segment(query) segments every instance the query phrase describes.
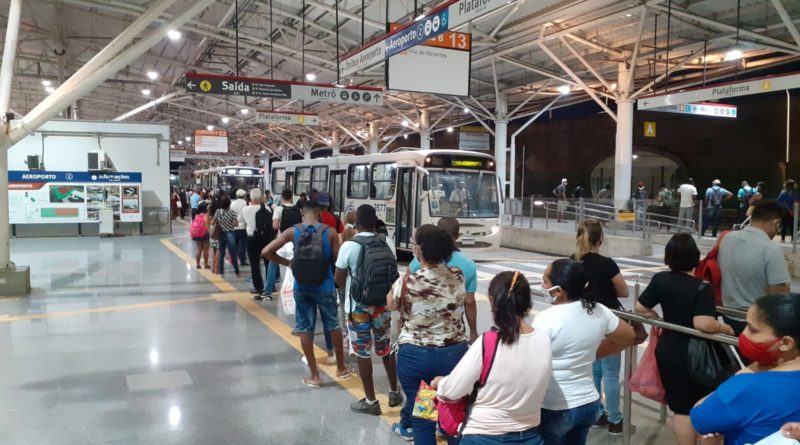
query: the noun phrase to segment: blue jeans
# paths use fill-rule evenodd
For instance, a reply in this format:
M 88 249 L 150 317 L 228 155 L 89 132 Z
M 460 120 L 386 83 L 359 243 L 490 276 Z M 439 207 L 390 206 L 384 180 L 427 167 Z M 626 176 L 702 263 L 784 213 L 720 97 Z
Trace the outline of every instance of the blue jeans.
M 460 445 L 495 445 L 508 444 L 531 445 L 543 445 L 544 443 L 539 433 L 538 427 L 534 427 L 526 431 L 509 433 L 501 435 L 464 435 L 461 440 Z
M 279 269 L 279 264 L 276 262 L 269 262 L 267 270 L 267 276 L 265 285 L 263 291 L 270 294 L 275 291 L 275 285 Z
M 712 236 L 716 237 L 720 225 L 721 215 L 721 207 L 708 207 L 706 210 L 706 215 L 702 226 L 701 235 L 704 236 L 707 229 L 710 225 L 712 228 Z
M 621 353 L 596 360 L 593 364 L 593 371 L 594 383 L 598 393 L 603 394 L 603 388 L 605 393 L 606 405 L 605 409 L 601 404 L 599 408 L 600 414 L 606 413 L 610 423 L 618 423 L 622 421 L 622 414 L 620 410 L 620 383 Z
M 427 347 L 404 344 L 400 345 L 397 360 L 397 374 L 407 399 L 401 414 L 401 423 L 407 422 L 410 417 L 415 445 L 436 445 L 436 423 L 434 422 L 410 416 L 421 381 L 429 382 L 435 377 L 449 375 L 467 351 L 469 345 L 465 342 L 445 347 Z M 448 438 L 448 445 L 456 445 L 459 440 L 455 438 Z
M 234 270 L 237 275 L 240 273 L 237 249 L 236 235 L 234 231 L 223 231 L 219 241 L 219 253 L 218 270 L 219 274 L 223 274 L 226 254 L 226 249 L 230 251 Z
M 248 261 L 247 254 L 247 233 L 245 229 L 238 229 L 234 231 L 235 233 L 237 248 L 234 252 L 238 255 L 239 261 L 242 264 Z
M 541 423 L 539 429 L 545 445 L 585 445 L 589 430 L 596 421 L 600 404 L 598 400 L 575 408 L 564 410 L 552 410 L 542 409 L 541 418 Z

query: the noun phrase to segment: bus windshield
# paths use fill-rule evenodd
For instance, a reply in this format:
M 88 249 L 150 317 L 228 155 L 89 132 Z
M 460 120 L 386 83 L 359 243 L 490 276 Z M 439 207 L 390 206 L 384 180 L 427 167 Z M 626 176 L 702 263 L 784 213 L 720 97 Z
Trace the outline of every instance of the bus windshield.
M 431 216 L 437 217 L 482 218 L 497 217 L 499 213 L 497 182 L 494 173 L 488 172 L 474 172 L 452 171 L 446 169 L 441 171 L 433 170 L 430 174 L 430 183 L 431 197 L 430 202 Z
M 222 175 L 220 179 L 219 188 L 227 192 L 231 192 L 236 190 L 243 189 L 247 191 L 260 186 L 260 176 L 244 176 Z

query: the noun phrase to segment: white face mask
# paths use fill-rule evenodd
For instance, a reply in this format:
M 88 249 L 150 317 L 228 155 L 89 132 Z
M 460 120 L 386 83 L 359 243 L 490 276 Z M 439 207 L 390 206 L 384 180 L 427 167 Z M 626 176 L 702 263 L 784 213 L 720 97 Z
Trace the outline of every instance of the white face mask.
M 541 291 L 544 295 L 544 297 L 548 303 L 552 305 L 556 304 L 558 297 L 553 295 L 552 293 L 558 290 L 561 290 L 561 287 L 557 285 L 549 288 L 545 288 L 543 284 L 541 284 L 536 286 L 537 290 Z

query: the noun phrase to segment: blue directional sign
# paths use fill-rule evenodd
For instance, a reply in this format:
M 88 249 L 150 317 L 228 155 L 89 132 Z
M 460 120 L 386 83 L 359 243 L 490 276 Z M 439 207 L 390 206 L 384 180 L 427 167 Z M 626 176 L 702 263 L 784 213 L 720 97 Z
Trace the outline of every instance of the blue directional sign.
M 385 57 L 387 58 L 420 44 L 447 31 L 448 27 L 448 9 L 445 8 L 410 25 L 387 37 L 385 41 L 386 48 L 385 53 Z

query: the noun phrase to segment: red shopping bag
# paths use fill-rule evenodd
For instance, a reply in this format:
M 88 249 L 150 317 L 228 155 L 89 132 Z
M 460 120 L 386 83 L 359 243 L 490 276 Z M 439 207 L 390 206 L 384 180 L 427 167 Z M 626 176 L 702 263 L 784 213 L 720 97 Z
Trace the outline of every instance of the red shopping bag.
M 667 403 L 665 397 L 665 390 L 662 383 L 656 359 L 655 353 L 658 341 L 661 334 L 661 329 L 654 326 L 651 330 L 649 342 L 643 357 L 637 368 L 632 375 L 629 383 L 632 391 L 640 393 L 644 397 L 663 404 Z

